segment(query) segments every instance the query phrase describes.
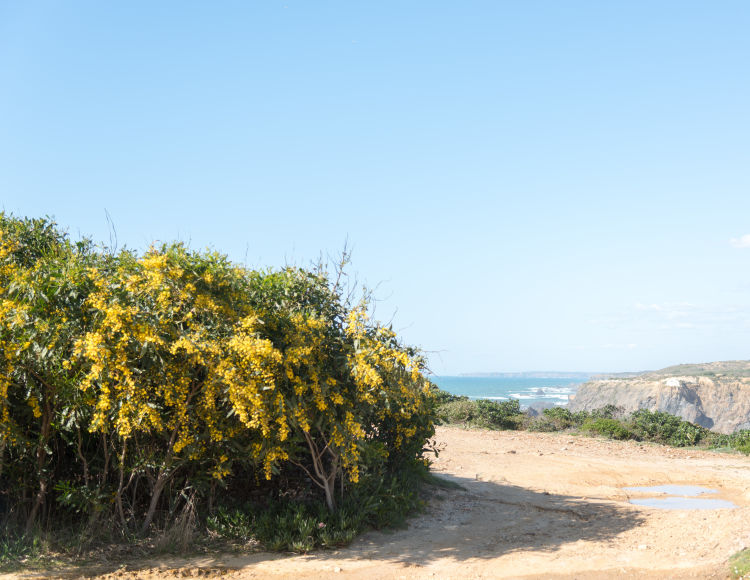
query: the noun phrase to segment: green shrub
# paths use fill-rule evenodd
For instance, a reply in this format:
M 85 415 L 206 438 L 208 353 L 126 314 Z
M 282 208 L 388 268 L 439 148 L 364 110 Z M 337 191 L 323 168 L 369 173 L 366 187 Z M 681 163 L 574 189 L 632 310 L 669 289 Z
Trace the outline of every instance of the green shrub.
M 723 448 L 735 450 L 750 456 L 750 429 L 744 429 L 731 434 L 727 434 L 709 433 L 706 438 L 708 445 L 712 448 Z
M 695 446 L 701 441 L 707 431 L 707 430 L 699 426 L 683 420 L 678 426 L 676 430 L 669 439 L 668 443 L 673 446 L 680 447 Z
M 555 432 L 566 428 L 561 426 L 561 423 L 552 418 L 542 415 L 535 417 L 527 417 L 523 426 L 525 430 L 535 432 Z
M 451 393 L 444 390 L 440 389 L 433 383 L 431 383 L 432 394 L 434 402 L 438 406 L 451 402 L 465 400 L 469 400 L 468 396 L 456 395 Z
M 437 413 L 440 420 L 444 423 L 491 429 L 518 429 L 523 425 L 524 415 L 521 411 L 519 401 L 514 399 L 499 402 L 484 399 L 472 400 L 461 398 L 444 404 L 439 407 Z
M 542 413 L 542 417 L 555 428 L 550 431 L 561 431 L 576 424 L 576 417 L 570 410 L 563 407 L 553 407 L 550 409 L 545 409 Z
M 522 420 L 522 415 L 519 401 L 515 399 L 500 402 L 483 399 L 476 400 L 477 413 L 477 417 L 476 421 L 478 425 L 498 429 L 518 429 Z
M 624 440 L 634 438 L 634 434 L 621 422 L 615 419 L 605 418 L 588 419 L 582 426 L 582 431 L 599 434 L 617 440 Z
M 573 412 L 569 409 L 565 407 L 555 407 L 544 409 L 541 416 L 529 418 L 526 422 L 525 428 L 531 431 L 546 432 L 554 432 L 577 427 L 579 428 L 587 421 L 593 419 L 613 419 L 622 414 L 622 408 L 611 405 L 606 406 L 589 412 L 584 410 Z
M 560 425 L 560 428 L 565 428 L 574 424 L 574 415 L 570 410 L 564 407 L 551 407 L 553 408 L 544 409 L 542 415 Z
M 730 573 L 730 577 L 736 580 L 741 580 L 750 578 L 750 548 L 746 548 L 730 557 L 729 563 Z
M 206 526 L 211 535 L 221 539 L 244 542 L 255 540 L 261 543 L 266 550 L 277 551 L 305 552 L 318 548 L 334 548 L 348 545 L 361 531 L 402 525 L 409 514 L 423 508 L 423 501 L 419 495 L 420 484 L 428 480 L 426 467 L 418 465 L 389 474 L 384 471 L 364 477 L 351 491 L 336 512 L 330 512 L 322 502 L 274 500 L 266 504 L 249 503 L 233 509 L 221 508 L 206 520 Z
M 731 446 L 735 449 L 747 455 L 750 455 L 750 429 L 747 429 L 736 432 L 732 435 Z
M 601 408 L 593 410 L 588 414 L 584 411 L 577 413 L 582 418 L 581 423 L 588 417 L 595 419 L 601 418 L 608 419 L 614 419 L 622 417 L 623 413 L 623 408 L 612 404 L 608 404 Z
M 573 414 L 569 409 L 561 407 L 554 407 L 552 408 L 544 409 L 540 415 L 534 416 L 527 416 L 523 426 L 526 430 L 536 432 L 554 432 L 564 430 L 574 425 Z
M 628 420 L 629 426 L 639 439 L 657 442 L 678 447 L 693 446 L 700 442 L 708 431 L 699 426 L 683 420 L 679 417 L 658 411 L 651 411 L 644 408 L 631 414 Z
M 476 416 L 477 408 L 475 402 L 468 399 L 454 400 L 439 406 L 437 412 L 439 419 L 443 422 L 449 424 L 461 424 L 468 425 Z

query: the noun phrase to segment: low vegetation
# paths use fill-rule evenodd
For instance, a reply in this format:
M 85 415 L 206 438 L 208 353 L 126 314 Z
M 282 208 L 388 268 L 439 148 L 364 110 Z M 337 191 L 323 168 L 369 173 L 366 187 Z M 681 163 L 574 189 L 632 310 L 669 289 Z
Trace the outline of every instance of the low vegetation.
M 471 400 L 466 397 L 458 397 L 441 395 L 445 402 L 438 408 L 438 417 L 446 423 L 461 424 L 472 427 L 494 429 L 517 429 L 521 427 L 524 416 L 521 411 L 519 401 L 515 400 L 499 402 L 480 399 L 476 400 Z
M 553 432 L 565 430 L 576 430 L 585 434 L 598 435 L 618 440 L 646 441 L 679 447 L 695 446 L 750 454 L 750 430 L 742 430 L 729 435 L 719 434 L 666 413 L 642 409 L 624 416 L 621 408 L 609 405 L 597 410 L 573 412 L 563 407 L 546 408 L 538 415 L 522 411 L 517 400 L 502 401 L 472 400 L 466 397 L 440 393 L 437 398 L 440 402 L 437 413 L 439 420 L 445 423 L 477 428 L 500 429 L 517 429 L 542 432 Z
M 750 579 L 750 548 L 747 548 L 733 555 L 729 561 L 730 573 L 730 577 L 736 580 L 746 580 Z

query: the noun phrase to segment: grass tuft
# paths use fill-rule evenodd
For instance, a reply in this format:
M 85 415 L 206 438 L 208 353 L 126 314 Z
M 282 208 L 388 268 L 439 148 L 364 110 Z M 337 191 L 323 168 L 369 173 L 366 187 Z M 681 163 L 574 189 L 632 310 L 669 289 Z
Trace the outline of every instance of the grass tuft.
M 730 557 L 729 563 L 730 571 L 730 577 L 736 580 L 750 580 L 750 548 L 746 548 Z

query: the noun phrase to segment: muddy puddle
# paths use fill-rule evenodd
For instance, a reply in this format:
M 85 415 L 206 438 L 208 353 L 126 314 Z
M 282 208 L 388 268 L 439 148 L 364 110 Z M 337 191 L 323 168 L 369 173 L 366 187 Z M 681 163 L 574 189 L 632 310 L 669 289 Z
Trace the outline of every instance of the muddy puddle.
M 631 504 L 661 509 L 676 510 L 700 510 L 731 509 L 739 507 L 728 500 L 705 497 L 718 493 L 718 490 L 699 486 L 687 485 L 677 485 L 670 484 L 657 486 L 639 487 L 624 487 L 624 491 L 652 497 L 641 497 L 628 499 Z

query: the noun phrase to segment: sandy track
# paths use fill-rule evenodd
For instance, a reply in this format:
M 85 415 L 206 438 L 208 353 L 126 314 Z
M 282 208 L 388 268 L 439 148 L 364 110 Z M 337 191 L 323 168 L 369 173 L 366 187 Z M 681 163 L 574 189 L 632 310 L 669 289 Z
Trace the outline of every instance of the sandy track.
M 345 549 L 298 556 L 283 556 L 266 553 L 129 562 L 126 569 L 104 574 L 99 577 L 151 580 L 185 576 L 219 576 L 232 579 L 259 578 L 471 578 L 726 578 L 728 555 L 750 545 L 750 457 L 681 450 L 632 442 L 615 442 L 561 434 L 473 431 L 439 427 L 436 438 L 446 447 L 434 464 L 435 473 L 459 483 L 464 490 L 439 490 L 425 513 L 411 520 L 408 528 L 389 533 L 370 532 Z M 664 484 L 668 483 L 699 485 L 719 490 L 718 498 L 730 500 L 740 507 L 732 510 L 672 511 L 633 506 L 622 487 Z M 97 570 L 67 570 L 66 577 L 92 576 Z M 41 577 L 38 573 L 20 577 Z

